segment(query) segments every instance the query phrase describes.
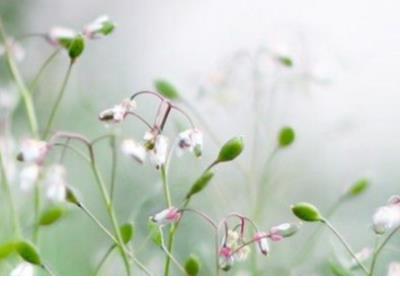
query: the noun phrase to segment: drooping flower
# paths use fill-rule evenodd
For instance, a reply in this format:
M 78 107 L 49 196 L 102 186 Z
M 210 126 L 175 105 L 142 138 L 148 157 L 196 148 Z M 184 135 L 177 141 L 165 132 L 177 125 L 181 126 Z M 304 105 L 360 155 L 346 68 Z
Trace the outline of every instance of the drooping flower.
M 179 221 L 181 217 L 182 213 L 178 208 L 172 207 L 171 208 L 165 209 L 151 217 L 150 216 L 150 220 L 158 224 L 159 225 L 163 225 L 175 223 Z
M 233 251 L 231 248 L 225 245 L 221 247 L 219 251 L 219 266 L 221 269 L 225 271 L 229 271 L 232 267 L 234 263 L 235 259 L 234 261 Z
M 254 237 L 254 239 L 256 242 L 259 250 L 261 254 L 266 255 L 264 256 L 268 255 L 268 254 L 270 250 L 268 241 L 267 236 L 268 238 L 268 234 L 264 232 L 257 232 Z
M 21 170 L 20 175 L 20 187 L 22 191 L 26 192 L 31 190 L 34 186 L 37 181 L 39 176 L 40 168 L 37 164 L 31 164 L 26 166 Z
M 115 25 L 110 19 L 107 15 L 102 15 L 97 18 L 92 22 L 85 27 L 83 31 L 84 34 L 87 38 L 92 39 L 100 38 L 101 36 L 105 36 L 111 33 L 112 33 L 115 28 Z
M 28 162 L 35 163 L 39 165 L 42 164 L 50 148 L 50 145 L 46 142 L 34 139 L 24 139 L 21 143 L 20 149 L 20 153 L 18 155 L 17 159 L 24 162 Z
M 71 44 L 75 37 L 76 39 L 77 33 L 73 30 L 68 28 L 56 26 L 56 27 L 51 28 L 49 32 L 46 35 L 46 39 L 50 45 L 54 46 L 55 47 L 63 47 L 68 49 Z
M 178 148 L 180 149 L 177 153 L 181 154 L 185 151 L 194 152 L 194 154 L 198 157 L 202 156 L 203 142 L 203 135 L 201 131 L 197 129 L 189 129 L 180 133 L 178 137 Z
M 124 99 L 120 104 L 114 106 L 113 108 L 107 109 L 103 111 L 99 114 L 99 120 L 108 123 L 112 123 L 114 124 L 122 122 L 130 112 L 133 112 L 136 108 L 136 102 L 132 100 L 128 99 Z
M 144 146 L 138 143 L 131 139 L 124 139 L 121 145 L 121 149 L 123 153 L 124 154 L 134 159 L 138 162 L 142 164 L 145 161 L 146 157 L 146 150 Z
M 278 225 L 271 228 L 270 231 L 269 236 L 272 241 L 279 241 L 283 239 L 291 236 L 295 234 L 299 230 L 300 226 L 299 224 L 285 223 Z
M 400 223 L 400 207 L 397 205 L 386 205 L 388 206 L 384 206 L 377 209 L 373 216 L 373 228 L 376 234 L 383 234 L 387 231 L 399 225 Z
M 27 262 L 21 262 L 10 272 L 10 276 L 33 276 L 34 274 L 35 269 L 33 265 Z
M 45 184 L 45 192 L 47 199 L 56 202 L 61 202 L 65 201 L 67 192 L 66 179 L 66 171 L 63 165 L 56 164 L 51 166 L 48 170 L 46 177 Z
M 165 164 L 166 160 L 167 160 L 168 148 L 168 138 L 162 135 L 157 135 L 152 146 L 148 147 L 149 148 L 148 150 L 151 163 L 158 169 Z
M 6 47 L 7 45 L 12 55 L 15 59 L 15 60 L 19 62 L 23 60 L 25 57 L 26 56 L 24 48 L 16 41 L 12 38 L 8 37 L 6 41 L 6 44 L 2 45 L 0 45 L 0 57 L 6 54 Z

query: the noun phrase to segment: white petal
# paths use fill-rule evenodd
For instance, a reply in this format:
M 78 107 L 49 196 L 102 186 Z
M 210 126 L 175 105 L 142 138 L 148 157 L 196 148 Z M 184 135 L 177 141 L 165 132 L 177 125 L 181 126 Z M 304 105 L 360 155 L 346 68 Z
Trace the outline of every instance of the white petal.
M 19 264 L 10 272 L 10 276 L 33 276 L 34 274 L 34 266 L 31 264 L 27 262 L 23 262 Z

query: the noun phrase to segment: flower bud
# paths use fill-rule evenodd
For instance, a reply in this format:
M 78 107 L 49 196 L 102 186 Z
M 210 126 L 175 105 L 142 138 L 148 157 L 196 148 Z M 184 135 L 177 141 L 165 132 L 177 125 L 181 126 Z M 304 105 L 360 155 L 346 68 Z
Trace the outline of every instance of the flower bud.
M 160 93 L 163 96 L 171 100 L 178 100 L 180 96 L 178 92 L 174 86 L 172 84 L 165 80 L 156 80 L 154 83 L 155 88 L 159 94 Z
M 132 223 L 128 223 L 121 225 L 119 228 L 122 239 L 124 243 L 125 244 L 129 243 L 134 237 L 135 233 L 135 228 Z
M 275 226 L 270 229 L 270 236 L 271 240 L 276 241 L 278 241 L 284 238 L 290 237 L 291 236 L 298 232 L 300 225 L 298 224 L 288 223 L 285 223 Z
M 203 141 L 203 135 L 201 131 L 197 129 L 188 129 L 188 130 L 181 132 L 178 137 L 178 148 L 181 150 L 177 152 L 181 154 L 185 151 L 194 152 L 194 153 L 196 157 L 200 157 L 202 155 Z
M 293 66 L 293 61 L 289 56 L 283 55 L 278 55 L 276 58 L 278 62 L 282 65 L 286 67 L 290 67 L 289 68 Z
M 85 46 L 85 41 L 82 35 L 77 35 L 71 42 L 69 47 L 68 49 L 68 53 L 71 60 L 73 62 L 83 53 Z
M 99 120 L 107 123 L 111 123 L 114 124 L 122 122 L 127 116 L 130 112 L 133 112 L 136 108 L 136 102 L 132 100 L 128 99 L 123 99 L 120 104 L 114 106 L 113 108 L 107 109 L 103 111 L 99 114 Z
M 323 219 L 319 211 L 315 206 L 308 203 L 302 202 L 304 203 L 299 203 L 291 207 L 293 213 L 300 219 L 304 221 L 314 222 L 315 221 L 322 221 Z
M 83 32 L 86 37 L 90 39 L 94 39 L 111 34 L 114 30 L 116 26 L 115 23 L 112 22 L 107 15 L 102 15 L 89 24 L 84 28 Z
M 141 164 L 143 164 L 146 158 L 146 150 L 144 146 L 135 142 L 134 140 L 130 139 L 125 139 L 127 140 L 123 140 L 121 147 L 123 154 L 132 158 Z
M 227 271 L 229 271 L 232 267 L 234 263 L 234 261 L 233 252 L 231 248 L 227 246 L 223 246 L 219 251 L 219 266 L 222 270 Z
M 178 208 L 172 207 L 171 208 L 165 209 L 162 211 L 151 217 L 150 218 L 151 221 L 158 224 L 159 225 L 163 225 L 175 223 L 179 221 L 181 217 L 182 213 Z
M 368 180 L 364 178 L 357 181 L 352 185 L 348 191 L 348 195 L 352 196 L 353 197 L 358 196 L 365 192 L 369 186 L 370 185 L 369 180 Z
M 165 164 L 167 158 L 168 152 L 168 138 L 162 135 L 157 135 L 155 138 L 154 144 L 153 148 L 149 151 L 149 157 L 152 164 L 158 169 Z
M 41 265 L 42 263 L 41 259 L 34 245 L 28 242 L 24 241 L 21 241 L 15 244 L 16 251 L 20 256 L 23 259 L 27 262 L 32 264 L 35 265 Z
M 208 184 L 214 176 L 214 174 L 211 170 L 207 170 L 200 178 L 199 177 L 196 181 L 192 186 L 189 192 L 186 196 L 186 198 L 189 198 L 195 194 L 198 193 L 204 189 Z
M 280 147 L 283 148 L 290 146 L 295 140 L 295 134 L 294 130 L 290 127 L 285 127 L 280 130 L 278 138 L 278 142 Z
M 185 265 L 185 269 L 186 273 L 190 276 L 197 276 L 200 271 L 200 266 L 201 268 L 200 262 L 197 256 L 192 255 L 186 260 Z
M 383 234 L 390 229 L 400 224 L 400 208 L 396 205 L 390 205 L 388 206 L 384 206 L 377 209 L 373 216 L 373 230 L 374 230 L 376 234 Z
M 39 141 L 34 139 L 26 139 L 21 142 L 20 152 L 17 157 L 19 161 L 35 163 L 39 165 L 43 163 L 44 160 L 47 155 L 50 148 L 50 145 L 43 141 Z
M 62 47 L 68 49 L 69 49 L 70 45 L 77 35 L 78 34 L 74 31 L 68 28 L 60 27 L 52 27 L 46 36 L 46 40 L 53 46 L 56 47 Z
M 225 162 L 230 161 L 236 158 L 236 157 L 240 155 L 244 148 L 244 146 L 243 137 L 234 137 L 225 143 L 220 150 L 217 160 L 217 162 Z
M 257 232 L 255 236 L 254 235 L 254 240 L 256 241 L 258 248 L 261 254 L 267 256 L 270 250 L 268 241 L 267 237 L 268 237 L 267 233 L 261 232 Z

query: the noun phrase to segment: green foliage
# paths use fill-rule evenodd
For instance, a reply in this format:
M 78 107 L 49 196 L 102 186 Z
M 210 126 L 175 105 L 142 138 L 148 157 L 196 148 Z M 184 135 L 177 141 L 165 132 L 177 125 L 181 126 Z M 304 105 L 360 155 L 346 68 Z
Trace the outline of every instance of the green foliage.
M 24 241 L 21 241 L 16 243 L 15 247 L 16 251 L 25 261 L 35 265 L 41 265 L 42 263 L 41 259 L 34 245 L 28 242 Z
M 15 248 L 15 243 L 13 242 L 10 242 L 0 245 L 0 260 L 7 258 L 8 256 L 14 252 Z
M 294 64 L 292 59 L 288 56 L 278 56 L 277 58 L 280 63 L 284 66 L 289 67 L 289 68 L 293 66 L 293 64 Z
M 39 220 L 39 225 L 45 226 L 50 225 L 58 221 L 64 215 L 65 211 L 65 209 L 61 206 L 52 206 L 43 211 L 42 213 Z
M 282 148 L 290 146 L 295 140 L 295 131 L 290 127 L 285 127 L 280 130 L 278 137 L 279 146 Z
M 192 255 L 186 260 L 185 265 L 185 270 L 188 275 L 192 276 L 196 276 L 199 274 L 201 266 L 200 262 L 197 256 L 193 255 Z
M 187 198 L 189 198 L 195 194 L 200 192 L 204 189 L 206 188 L 206 187 L 214 176 L 214 173 L 210 170 L 209 170 L 202 174 L 202 176 L 195 181 L 186 197 Z
M 158 93 L 167 98 L 173 100 L 179 100 L 180 96 L 177 90 L 172 84 L 165 80 L 159 79 L 154 82 L 155 89 L 156 89 Z
M 162 236 L 158 225 L 155 223 L 151 221 L 149 221 L 148 224 L 148 226 L 150 237 L 155 244 L 160 247 L 161 247 L 162 243 Z
M 323 219 L 318 209 L 313 205 L 308 203 L 302 202 L 292 206 L 292 212 L 300 219 L 304 221 L 314 222 L 316 221 L 320 221 Z
M 220 150 L 217 160 L 217 162 L 225 162 L 233 160 L 241 154 L 244 148 L 244 144 L 243 137 L 234 137 L 225 143 Z
M 134 237 L 135 234 L 135 230 L 133 224 L 129 223 L 127 223 L 120 226 L 120 231 L 124 244 L 126 244 L 131 241 Z

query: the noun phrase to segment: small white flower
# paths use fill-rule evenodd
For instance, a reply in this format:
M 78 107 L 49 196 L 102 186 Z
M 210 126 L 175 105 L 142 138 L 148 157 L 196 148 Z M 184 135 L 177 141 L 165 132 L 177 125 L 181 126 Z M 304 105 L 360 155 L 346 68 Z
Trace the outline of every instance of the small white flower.
M 162 211 L 156 214 L 150 218 L 151 220 L 159 225 L 164 225 L 178 222 L 181 217 L 182 214 L 180 210 L 174 207 L 170 207 L 172 208 L 165 209 Z
M 49 33 L 46 35 L 46 39 L 52 46 L 57 47 L 63 47 L 68 48 L 71 42 L 77 35 L 77 33 L 71 29 L 63 27 L 58 27 L 58 26 L 50 29 Z
M 157 170 L 158 169 L 165 164 L 167 158 L 168 150 L 168 138 L 162 135 L 158 135 L 155 137 L 154 146 L 149 151 L 149 155 L 151 163 L 156 166 Z
M 56 164 L 50 167 L 46 175 L 45 188 L 46 197 L 50 200 L 56 202 L 61 202 L 65 201 L 66 197 L 67 190 L 66 185 L 66 172 L 65 168 L 61 165 Z
M 34 276 L 34 269 L 35 269 L 33 265 L 27 262 L 21 262 L 10 272 L 10 276 Z
M 36 163 L 37 164 L 41 164 L 44 160 L 49 150 L 49 146 L 46 142 L 38 140 L 32 139 L 25 139 L 21 142 L 20 153 L 18 156 L 18 158 L 20 161 Z
M 180 133 L 178 137 L 178 148 L 180 149 L 177 154 L 181 154 L 185 151 L 194 152 L 197 157 L 201 156 L 202 155 L 203 143 L 203 135 L 201 131 L 197 129 L 189 129 Z
M 265 255 L 269 255 L 268 254 L 270 250 L 268 241 L 267 236 L 268 236 L 267 233 L 262 232 L 258 232 L 254 237 L 255 240 L 257 244 L 259 250 L 261 254 Z
M 114 106 L 113 108 L 107 109 L 103 111 L 99 114 L 99 120 L 108 123 L 119 123 L 123 121 L 129 113 L 129 112 L 133 112 L 136 108 L 136 102 L 132 100 L 128 99 L 124 99 L 120 104 Z
M 4 88 L 0 88 L 0 118 L 2 118 L 7 115 L 14 110 L 17 104 L 18 100 L 18 93 L 15 87 L 13 86 L 12 86 Z
M 23 47 L 16 41 L 12 38 L 7 38 L 7 40 L 6 42 L 11 52 L 11 53 L 17 62 L 18 62 L 22 61 L 25 57 L 25 51 Z M 0 45 L 0 56 L 1 56 L 5 55 L 6 51 L 6 45 Z
M 141 163 L 142 165 L 146 158 L 146 150 L 144 146 L 138 143 L 131 139 L 122 140 L 121 149 L 123 153 L 124 154 L 132 158 L 133 158 L 140 163 Z
M 40 168 L 37 164 L 33 164 L 26 166 L 21 170 L 20 175 L 20 187 L 22 191 L 26 192 L 31 190 L 35 184 L 39 176 Z
M 271 240 L 275 241 L 279 241 L 283 238 L 285 238 L 289 237 L 293 235 L 299 230 L 300 226 L 299 224 L 285 223 L 275 226 L 270 229 L 270 236 Z
M 391 262 L 389 265 L 388 270 L 388 274 L 386 275 L 391 276 L 400 276 L 400 263 L 398 262 Z
M 103 35 L 107 35 L 111 33 L 114 29 L 115 25 L 110 19 L 107 15 L 102 15 L 97 18 L 92 22 L 85 27 L 83 31 L 86 37 L 90 39 L 93 39 L 101 37 Z
M 389 206 L 384 206 L 377 209 L 377 210 L 373 216 L 373 228 L 376 234 L 383 234 L 388 230 L 400 224 L 400 207 L 396 205 L 387 205 Z

